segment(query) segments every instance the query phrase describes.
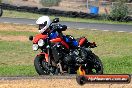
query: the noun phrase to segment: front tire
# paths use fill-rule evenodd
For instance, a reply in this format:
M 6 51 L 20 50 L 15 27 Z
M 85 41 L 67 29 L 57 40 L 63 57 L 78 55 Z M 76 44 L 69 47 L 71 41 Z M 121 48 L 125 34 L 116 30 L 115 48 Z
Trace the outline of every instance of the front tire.
M 44 59 L 45 57 L 41 55 L 40 56 L 36 56 L 35 60 L 34 61 L 34 65 L 36 70 L 39 75 L 49 75 L 50 74 L 49 71 L 48 67 L 48 63 L 44 61 Z
M 88 68 L 85 70 L 87 70 L 86 73 L 89 74 L 103 74 L 103 65 L 101 61 L 98 56 L 93 53 L 91 53 L 91 55 L 90 53 L 88 57 L 90 61 L 88 63 Z

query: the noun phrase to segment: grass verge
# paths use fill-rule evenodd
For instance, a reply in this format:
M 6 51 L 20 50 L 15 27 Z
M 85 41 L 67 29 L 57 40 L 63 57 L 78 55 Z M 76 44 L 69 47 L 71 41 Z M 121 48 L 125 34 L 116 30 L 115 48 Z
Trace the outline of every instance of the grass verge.
M 98 47 L 94 49 L 92 49 L 93 52 L 99 56 L 103 63 L 104 67 L 104 73 L 107 74 L 117 74 L 121 73 L 132 74 L 132 52 L 131 54 L 132 48 L 132 34 L 130 33 L 123 33 L 111 32 L 93 31 L 87 29 L 85 30 L 76 30 L 72 29 L 64 32 L 64 34 L 69 34 L 75 37 L 76 38 L 81 36 L 85 36 L 87 37 L 89 41 L 94 41 L 96 42 Z M 27 40 L 23 42 L 19 41 L 2 40 L 2 37 L 0 40 L 0 76 L 32 76 L 37 75 L 33 65 L 33 59 L 38 52 L 34 52 L 32 49 L 32 42 L 28 41 Z M 4 24 L 0 24 L 0 36 L 3 35 L 1 36 L 7 37 L 11 35 L 15 37 L 17 37 L 21 35 L 26 36 L 28 39 L 28 35 L 34 35 L 38 32 L 31 32 L 29 34 L 25 32 L 25 31 L 29 32 L 30 29 L 31 28 L 35 28 L 35 26 L 29 26 L 31 27 L 29 28 L 26 24 L 24 28 L 22 29 L 26 31 L 19 30 L 19 26 L 21 27 L 21 25 L 17 25 L 7 24 L 6 25 L 2 31 L 2 25 Z M 15 30 L 9 30 L 9 33 L 6 29 L 12 28 L 15 27 Z M 18 33 L 19 31 L 20 33 L 20 34 Z
M 21 31 L 10 31 L 12 32 L 8 31 L 2 31 L 1 30 L 0 35 L 5 36 L 3 35 L 7 35 L 20 36 L 27 36 L 28 38 L 29 35 L 33 35 L 37 34 L 37 32 L 33 32 Z
M 101 23 L 105 24 L 103 23 L 108 24 L 121 24 L 132 25 L 132 22 L 120 22 L 116 21 L 112 22 L 114 21 L 102 20 L 98 20 L 90 19 L 76 18 L 64 17 L 58 16 L 60 19 L 60 21 L 77 22 L 81 22 L 94 23 Z M 8 17 L 17 18 L 21 18 L 36 19 L 38 18 L 43 15 L 33 13 L 25 12 L 20 12 L 9 10 L 4 10 L 3 15 L 3 17 Z M 52 19 L 56 17 L 57 16 L 50 16 L 51 18 Z
M 33 69 L 33 65 L 0 65 L 0 71 L 1 69 L 0 74 L 0 76 L 7 76 L 5 77 L 9 76 L 7 77 L 16 76 L 36 76 L 37 74 L 34 68 Z

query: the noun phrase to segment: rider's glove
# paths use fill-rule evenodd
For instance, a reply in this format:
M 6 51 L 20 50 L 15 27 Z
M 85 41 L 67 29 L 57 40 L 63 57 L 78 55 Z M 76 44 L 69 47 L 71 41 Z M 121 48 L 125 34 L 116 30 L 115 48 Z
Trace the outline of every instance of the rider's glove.
M 97 47 L 96 43 L 94 42 L 92 43 L 90 43 L 90 48 L 94 48 Z

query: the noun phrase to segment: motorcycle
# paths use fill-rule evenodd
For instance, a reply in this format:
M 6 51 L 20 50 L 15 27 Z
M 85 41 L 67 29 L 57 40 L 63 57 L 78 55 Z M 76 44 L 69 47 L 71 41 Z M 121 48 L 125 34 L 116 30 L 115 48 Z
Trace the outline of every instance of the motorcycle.
M 68 28 L 67 27 L 66 25 L 56 24 L 60 21 L 59 20 L 58 18 L 55 18 L 51 24 L 52 29 L 56 32 L 57 30 L 59 36 L 53 38 L 49 38 L 49 36 L 54 35 L 50 33 L 44 34 L 37 34 L 35 37 L 31 36 L 30 35 L 29 40 L 33 41 L 33 45 L 32 47 L 34 51 L 38 51 L 36 50 L 41 49 L 41 53 L 36 56 L 34 60 L 34 65 L 36 70 L 39 75 L 47 75 L 51 74 L 53 75 L 58 74 L 62 74 L 66 73 L 70 74 L 74 74 L 78 73 L 79 70 L 77 69 L 81 68 L 81 70 L 87 74 L 103 74 L 103 66 L 101 61 L 98 56 L 93 53 L 90 48 L 92 48 L 96 47 L 96 44 L 94 43 L 92 43 L 92 46 L 90 45 L 91 43 L 88 43 L 87 39 L 84 37 L 76 39 L 77 42 L 74 42 L 76 46 L 76 47 L 71 44 L 66 42 L 67 38 L 67 36 L 72 40 L 74 39 L 72 36 L 68 35 L 64 36 L 63 35 L 62 31 L 64 31 Z

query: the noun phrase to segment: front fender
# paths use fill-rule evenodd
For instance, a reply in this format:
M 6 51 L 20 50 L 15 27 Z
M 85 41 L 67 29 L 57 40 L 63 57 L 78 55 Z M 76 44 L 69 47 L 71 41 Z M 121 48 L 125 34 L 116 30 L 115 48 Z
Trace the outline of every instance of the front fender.
M 36 56 L 42 56 L 43 57 L 43 61 L 44 59 L 47 63 L 48 61 L 48 54 L 46 53 L 41 53 Z

